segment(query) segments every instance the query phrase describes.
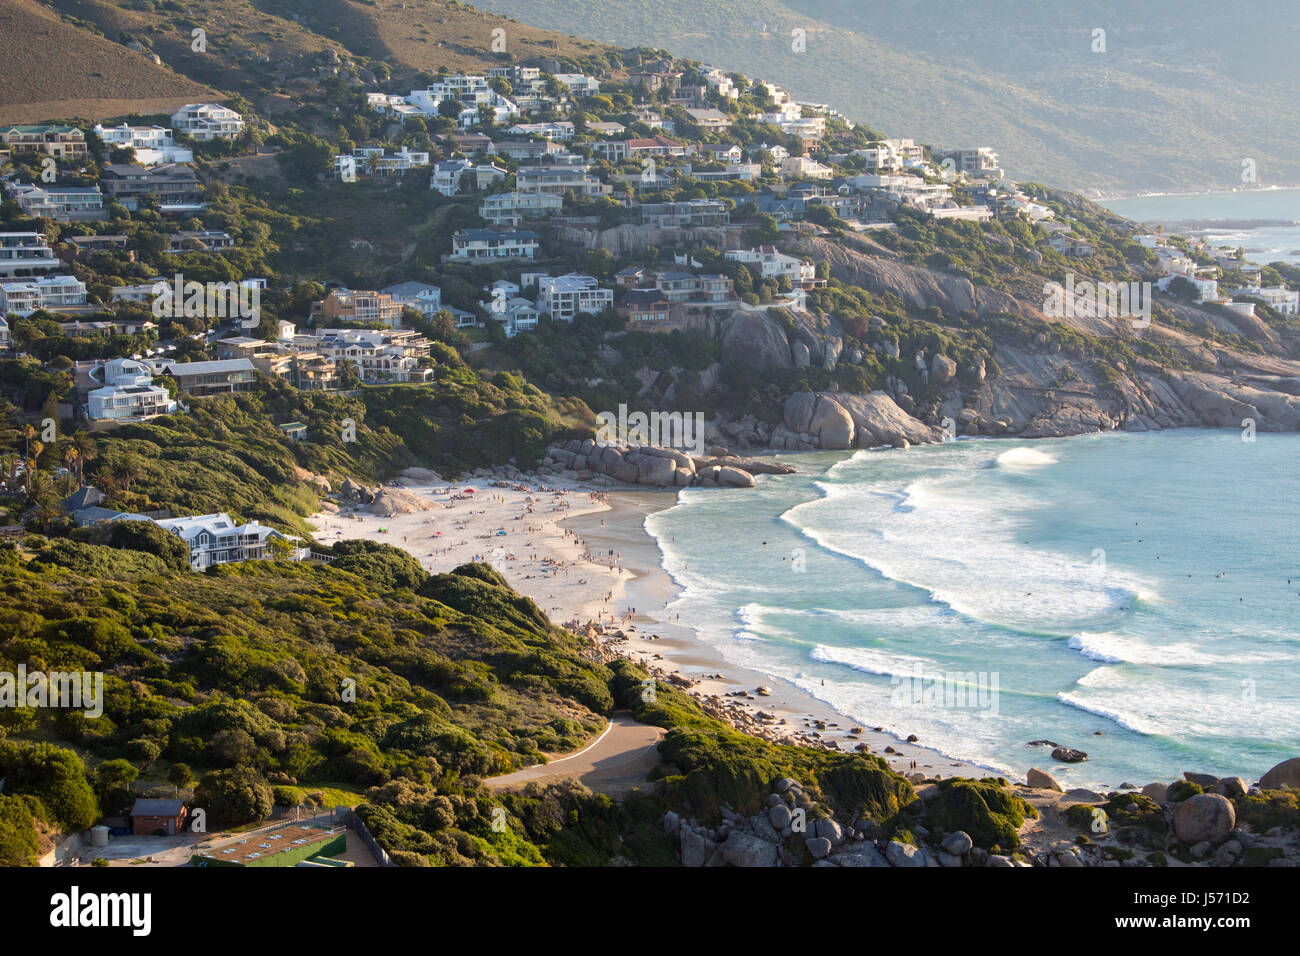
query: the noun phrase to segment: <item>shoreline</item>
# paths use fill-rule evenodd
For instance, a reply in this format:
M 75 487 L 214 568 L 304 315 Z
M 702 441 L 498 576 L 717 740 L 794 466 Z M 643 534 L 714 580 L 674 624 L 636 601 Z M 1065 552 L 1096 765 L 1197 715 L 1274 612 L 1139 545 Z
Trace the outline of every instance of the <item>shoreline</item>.
M 729 662 L 722 650 L 704 641 L 691 626 L 668 620 L 662 609 L 678 597 L 681 589 L 662 567 L 659 544 L 643 526 L 648 515 L 675 505 L 678 492 L 631 488 L 612 490 L 576 481 L 528 476 L 513 480 L 428 481 L 427 473 L 397 480 L 400 496 L 413 510 L 396 514 L 374 514 L 365 503 L 334 503 L 308 518 L 322 544 L 359 537 L 405 549 L 430 573 L 444 573 L 475 559 L 492 564 L 515 590 L 533 599 L 555 625 L 591 635 L 601 649 L 647 666 L 655 676 L 693 696 L 709 712 L 739 730 L 769 740 L 847 752 L 864 746 L 901 774 L 928 778 L 955 776 L 1005 776 L 1001 771 L 942 753 L 866 726 L 783 679 Z
M 625 636 L 605 642 L 616 652 L 646 666 L 655 674 L 695 697 L 710 712 L 746 732 L 794 744 L 851 752 L 863 744 L 902 775 L 918 774 L 927 778 L 1005 776 L 1004 772 L 915 743 L 865 725 L 784 679 L 730 662 L 721 649 L 703 640 L 691 626 L 669 619 L 662 609 L 681 595 L 681 588 L 662 567 L 659 544 L 643 525 L 648 515 L 675 505 L 678 492 L 620 490 L 609 493 L 609 511 L 573 517 L 570 523 L 583 539 L 607 550 L 619 541 L 626 575 L 613 603 L 620 611 L 629 606 L 637 608 L 626 625 L 619 626 Z M 669 678 L 674 676 L 693 683 L 684 687 Z M 768 696 L 755 693 L 761 686 L 769 690 Z M 771 719 L 759 719 L 758 713 L 771 715 Z

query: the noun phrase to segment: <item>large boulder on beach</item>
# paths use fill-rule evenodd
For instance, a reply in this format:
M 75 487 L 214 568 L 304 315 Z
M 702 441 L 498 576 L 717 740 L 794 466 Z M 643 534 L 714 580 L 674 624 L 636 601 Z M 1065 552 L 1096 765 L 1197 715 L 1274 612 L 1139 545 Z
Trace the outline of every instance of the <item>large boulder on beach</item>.
M 1230 800 L 1221 794 L 1197 794 L 1180 803 L 1174 815 L 1174 827 L 1177 838 L 1188 846 L 1205 841 L 1218 843 L 1226 839 L 1236 825 L 1235 808 Z
M 751 488 L 755 486 L 755 481 L 752 475 L 740 469 L 731 467 L 722 467 L 718 469 L 717 480 L 719 484 L 727 487 L 746 488 Z
M 810 433 L 813 414 L 818 402 L 818 396 L 812 392 L 796 392 L 786 400 L 783 410 L 783 418 L 786 428 L 795 433 Z
M 855 434 L 855 428 L 852 417 L 839 403 L 827 396 L 819 396 L 808 431 L 815 436 L 821 448 L 829 450 L 846 450 L 852 448 Z
M 1064 792 L 1061 784 L 1050 774 L 1037 768 L 1032 768 L 1027 772 L 1026 779 L 1027 784 L 1030 788 Z
M 674 460 L 667 458 L 646 455 L 638 456 L 636 464 L 638 471 L 638 479 L 641 484 L 657 486 L 658 485 L 672 485 L 675 468 Z
M 399 489 L 389 489 L 379 489 L 369 509 L 373 514 L 388 516 L 399 514 L 410 514 L 427 510 L 431 507 L 430 503 L 419 495 Z
M 943 430 L 925 424 L 903 410 L 887 392 L 876 391 L 865 395 L 837 394 L 834 399 L 850 415 L 855 427 L 855 445 L 864 448 L 886 445 L 901 447 L 903 441 L 912 444 L 936 443 L 944 440 Z
M 1264 790 L 1288 788 L 1300 789 L 1300 757 L 1294 757 L 1275 765 L 1260 778 L 1259 787 Z

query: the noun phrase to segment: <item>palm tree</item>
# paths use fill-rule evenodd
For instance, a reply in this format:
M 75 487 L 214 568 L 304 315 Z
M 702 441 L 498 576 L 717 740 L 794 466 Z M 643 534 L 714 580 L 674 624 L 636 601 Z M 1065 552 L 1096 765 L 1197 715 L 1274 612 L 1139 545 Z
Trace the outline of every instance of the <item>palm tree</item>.
M 36 473 L 31 483 L 30 496 L 36 508 L 36 517 L 42 522 L 43 530 L 48 533 L 51 521 L 59 517 L 61 513 L 60 502 L 60 497 L 55 487 L 53 479 L 44 473 Z
M 73 484 L 74 476 L 80 485 L 79 471 L 80 453 L 75 443 L 70 439 L 64 439 L 61 443 L 61 462 L 67 471 L 66 490 L 69 495 L 74 491 Z
M 124 491 L 129 491 L 132 483 L 140 478 L 142 473 L 142 464 L 138 456 L 134 452 L 126 451 L 112 465 L 113 475 L 122 483 Z
M 24 459 L 32 457 L 30 453 L 30 444 L 37 434 L 36 429 L 29 423 L 23 426 L 22 431 L 22 435 L 25 441 L 25 448 Z
M 78 451 L 78 482 L 84 485 L 84 466 L 99 458 L 97 442 L 89 431 L 76 431 L 71 438 Z
M 34 440 L 29 443 L 29 455 L 26 465 L 26 489 L 30 493 L 32 488 L 33 478 L 38 472 L 38 460 L 44 450 L 44 444 L 38 440 Z

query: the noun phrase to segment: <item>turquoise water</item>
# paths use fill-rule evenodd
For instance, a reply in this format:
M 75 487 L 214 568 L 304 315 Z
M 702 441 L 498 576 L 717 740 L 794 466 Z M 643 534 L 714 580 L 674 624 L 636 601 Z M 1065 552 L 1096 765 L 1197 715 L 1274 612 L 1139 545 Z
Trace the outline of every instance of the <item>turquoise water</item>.
M 1274 262 L 1300 263 L 1300 189 L 1267 189 L 1201 194 L 1171 194 L 1144 196 L 1104 201 L 1102 205 L 1120 215 L 1141 223 L 1166 225 L 1168 232 L 1187 234 L 1187 222 L 1206 223 L 1221 219 L 1226 225 L 1221 228 L 1207 227 L 1199 231 L 1211 244 L 1245 248 L 1247 259 L 1264 265 Z M 1268 220 L 1274 224 L 1250 228 L 1228 228 L 1226 224 Z
M 1257 779 L 1270 765 L 1300 753 L 1300 563 L 1297 559 L 1296 474 L 1300 434 L 1260 434 L 1252 444 L 1235 431 L 1180 430 L 1142 435 L 1119 433 L 1029 442 L 971 440 L 909 449 L 783 456 L 800 474 L 762 478 L 753 490 L 683 490 L 676 505 L 647 519 L 646 527 L 659 540 L 665 568 L 685 590 L 670 609 L 734 662 L 792 682 L 856 720 L 1019 777 L 1031 766 L 1047 767 L 1073 785 L 1106 786 L 1174 779 L 1187 769 Z M 1088 752 L 1084 764 L 1056 765 L 1040 738 Z

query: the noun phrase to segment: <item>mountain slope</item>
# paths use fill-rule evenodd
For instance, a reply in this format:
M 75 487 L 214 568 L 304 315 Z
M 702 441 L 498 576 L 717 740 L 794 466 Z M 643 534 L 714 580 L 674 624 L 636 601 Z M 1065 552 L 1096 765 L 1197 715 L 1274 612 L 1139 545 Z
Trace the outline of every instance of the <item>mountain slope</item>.
M 1239 186 L 1243 158 L 1255 159 L 1261 183 L 1300 183 L 1300 163 L 1291 147 L 1298 135 L 1296 65 L 1287 51 L 1298 31 L 1294 9 L 1273 0 L 1255 5 L 1250 18 L 1211 2 L 1158 2 L 1122 8 L 1108 2 L 982 5 L 904 1 L 884 7 L 845 0 L 650 0 L 636 5 L 605 0 L 479 0 L 483 8 L 519 15 L 551 28 L 579 31 L 611 42 L 654 46 L 782 83 L 801 99 L 828 103 L 888 134 L 950 145 L 992 145 L 1013 177 L 1073 188 L 1104 191 Z M 806 53 L 791 51 L 791 30 L 806 30 Z M 1092 52 L 1094 28 L 1106 30 L 1106 53 Z
M 63 20 L 33 0 L 0 0 L 0 107 L 0 123 L 20 123 L 77 117 L 94 120 L 134 112 L 169 112 L 186 103 L 214 95 L 209 88 L 153 62 L 147 56 Z

